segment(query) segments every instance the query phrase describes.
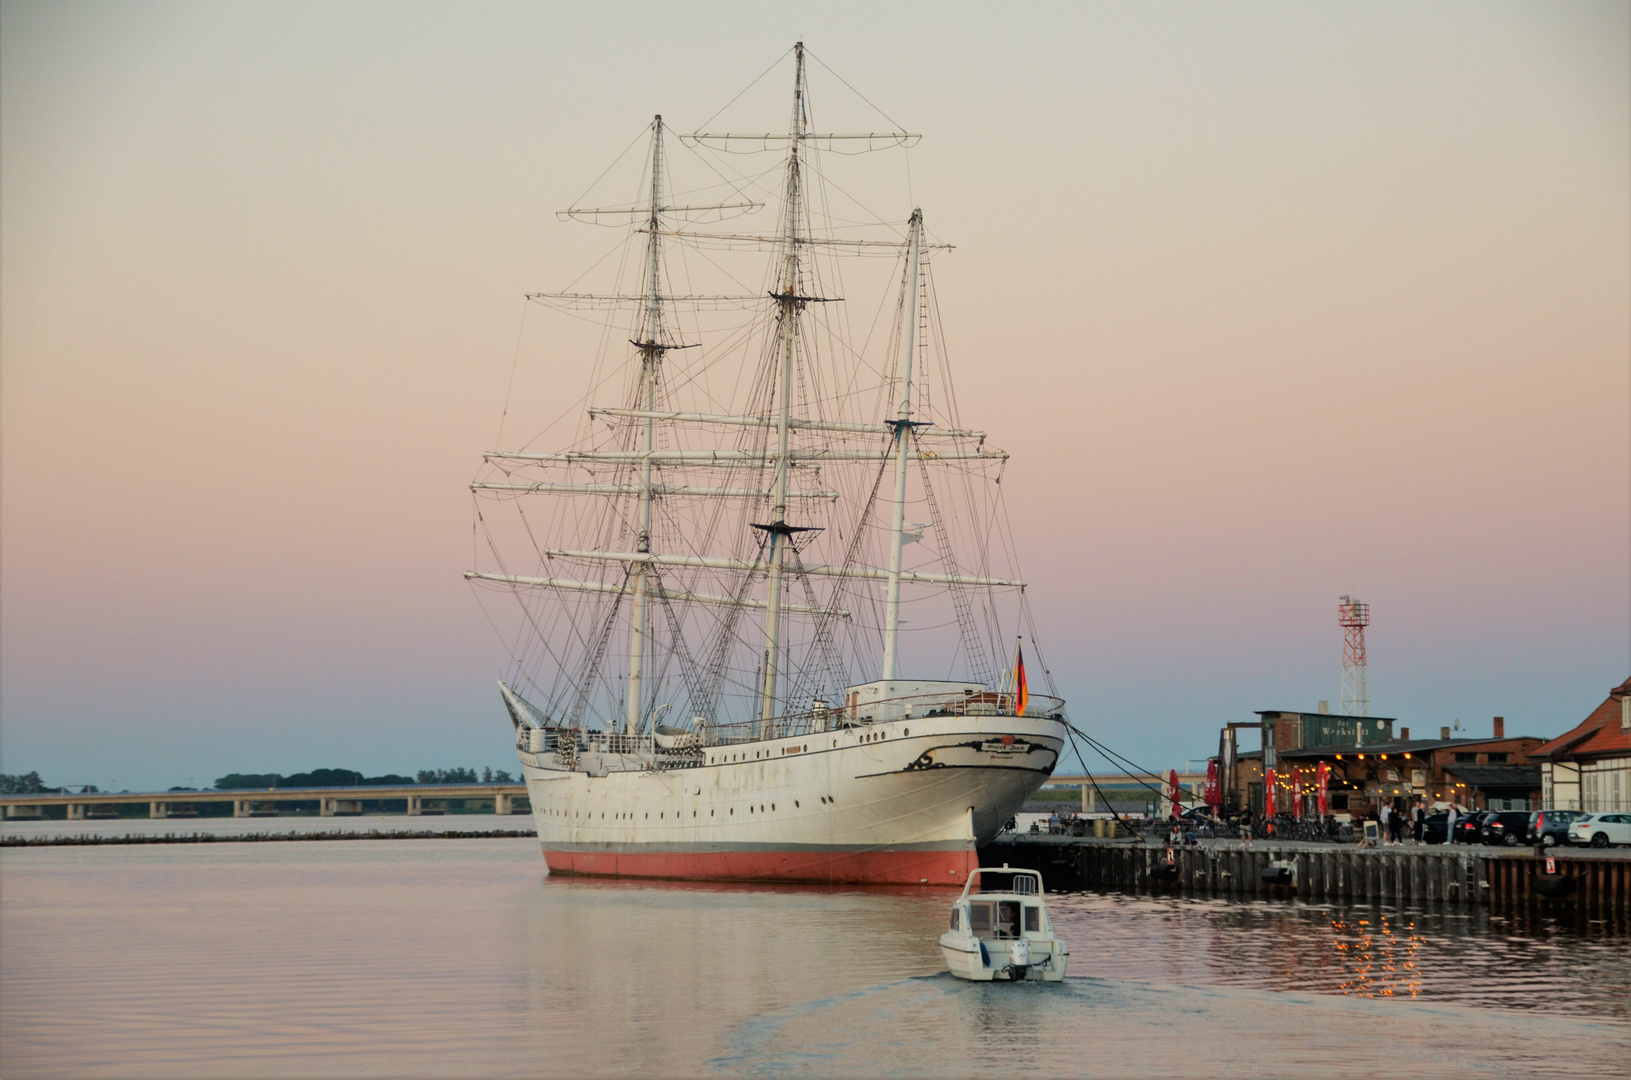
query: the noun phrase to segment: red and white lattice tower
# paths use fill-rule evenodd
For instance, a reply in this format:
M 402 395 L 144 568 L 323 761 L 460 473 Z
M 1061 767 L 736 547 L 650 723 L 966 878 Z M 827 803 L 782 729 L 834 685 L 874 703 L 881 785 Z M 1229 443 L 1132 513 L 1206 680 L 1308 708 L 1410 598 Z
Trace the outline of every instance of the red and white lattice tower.
M 1369 622 L 1369 605 L 1345 595 L 1339 599 L 1339 623 L 1344 629 L 1343 672 L 1340 697 L 1340 706 L 1342 714 L 1354 716 L 1369 716 L 1369 705 L 1365 629 Z

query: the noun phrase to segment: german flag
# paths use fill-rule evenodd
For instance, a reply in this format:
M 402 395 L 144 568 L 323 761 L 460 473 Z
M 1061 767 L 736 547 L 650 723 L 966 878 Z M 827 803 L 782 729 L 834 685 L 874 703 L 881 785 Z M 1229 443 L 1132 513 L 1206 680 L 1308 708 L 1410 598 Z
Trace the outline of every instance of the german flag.
M 1029 695 L 1024 663 L 1022 645 L 1016 645 L 1016 665 L 1014 675 L 1015 697 L 1015 715 L 1024 715 L 1028 705 Z

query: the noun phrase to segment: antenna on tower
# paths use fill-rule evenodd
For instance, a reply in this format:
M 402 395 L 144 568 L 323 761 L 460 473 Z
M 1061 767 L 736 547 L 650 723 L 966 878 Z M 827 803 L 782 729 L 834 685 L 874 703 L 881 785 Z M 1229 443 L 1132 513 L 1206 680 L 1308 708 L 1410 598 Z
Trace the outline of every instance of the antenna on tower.
M 1369 716 L 1369 704 L 1365 630 L 1370 621 L 1369 604 L 1357 601 L 1344 594 L 1339 601 L 1339 624 L 1344 628 L 1344 650 L 1340 700 L 1340 706 L 1344 714 L 1354 716 Z

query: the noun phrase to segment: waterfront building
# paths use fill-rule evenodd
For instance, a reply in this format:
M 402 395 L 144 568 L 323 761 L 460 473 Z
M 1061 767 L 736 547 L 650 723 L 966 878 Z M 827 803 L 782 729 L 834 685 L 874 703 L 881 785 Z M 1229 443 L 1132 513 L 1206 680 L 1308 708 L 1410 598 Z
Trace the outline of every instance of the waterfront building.
M 1576 727 L 1537 748 L 1531 755 L 1540 765 L 1543 807 L 1600 812 L 1631 810 L 1631 678 L 1610 691 L 1609 696 Z
M 1395 719 L 1281 711 L 1259 711 L 1259 721 L 1230 724 L 1226 728 L 1219 763 L 1224 810 L 1264 813 L 1268 772 L 1274 771 L 1275 807 L 1305 816 L 1315 815 L 1320 765 L 1326 766 L 1329 811 L 1339 817 L 1364 817 L 1386 804 L 1402 811 L 1415 802 L 1452 803 L 1469 809 L 1524 810 L 1540 805 L 1542 777 L 1531 756 L 1545 740 L 1536 736 L 1506 736 L 1503 717 L 1494 717 L 1490 738 L 1452 737 L 1451 728 L 1441 727 L 1437 738 L 1413 739 L 1408 725 L 1394 734 Z M 1263 750 L 1230 754 L 1235 730 L 1256 727 L 1263 732 Z

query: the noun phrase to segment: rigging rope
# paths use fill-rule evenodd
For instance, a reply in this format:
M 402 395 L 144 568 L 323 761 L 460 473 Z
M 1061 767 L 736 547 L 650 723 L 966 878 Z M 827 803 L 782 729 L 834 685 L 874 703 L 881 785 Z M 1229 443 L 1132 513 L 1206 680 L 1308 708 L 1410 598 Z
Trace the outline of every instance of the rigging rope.
M 583 671 L 576 685 L 576 694 L 565 726 L 571 728 L 582 727 L 582 719 L 593 684 L 598 675 L 625 591 L 620 591 L 614 597 L 593 651 L 586 655 Z M 623 590 L 627 590 L 630 571 L 625 570 Z
M 991 664 L 986 651 L 984 638 L 979 634 L 966 588 L 956 580 L 958 569 L 950 544 L 947 524 L 940 512 L 932 487 L 927 461 L 918 454 L 924 494 L 933 520 L 937 546 L 947 574 L 954 579 L 947 586 L 951 597 L 964 651 L 975 679 L 988 688 L 993 685 L 994 679 Z

